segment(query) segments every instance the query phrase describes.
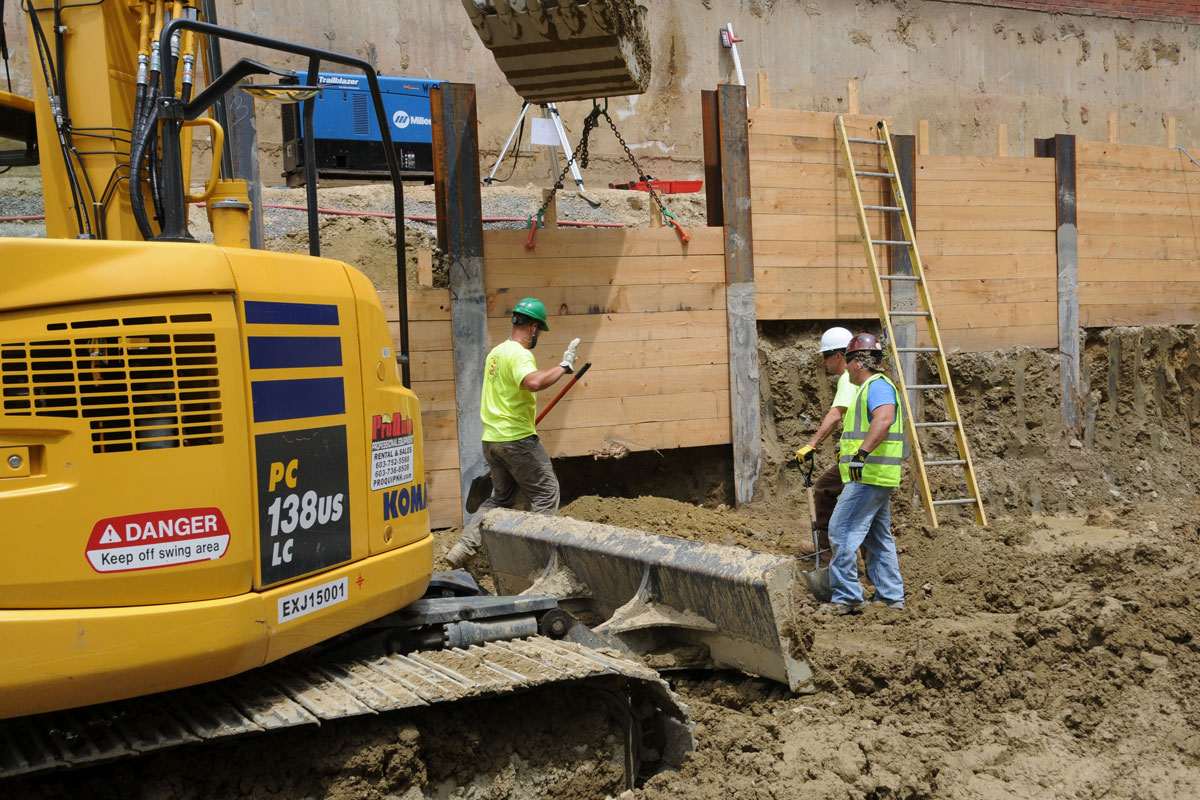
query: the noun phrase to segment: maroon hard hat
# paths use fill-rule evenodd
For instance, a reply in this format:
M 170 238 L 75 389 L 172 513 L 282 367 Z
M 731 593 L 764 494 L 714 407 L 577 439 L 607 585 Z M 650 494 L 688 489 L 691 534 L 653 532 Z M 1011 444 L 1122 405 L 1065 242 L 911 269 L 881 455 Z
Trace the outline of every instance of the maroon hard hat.
M 846 352 L 848 356 L 857 351 L 868 351 L 882 354 L 882 349 L 877 337 L 869 333 L 859 333 L 852 338 L 846 347 Z

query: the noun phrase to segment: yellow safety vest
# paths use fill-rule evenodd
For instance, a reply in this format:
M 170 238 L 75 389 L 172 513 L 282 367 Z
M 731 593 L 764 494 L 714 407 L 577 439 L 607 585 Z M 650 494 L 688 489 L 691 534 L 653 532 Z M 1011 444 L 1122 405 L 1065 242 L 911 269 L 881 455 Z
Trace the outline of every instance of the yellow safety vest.
M 907 450 L 900 394 L 894 383 L 883 374 L 877 373 L 864 382 L 859 388 L 854 402 L 847 410 L 840 442 L 839 470 L 843 483 L 849 482 L 849 463 L 864 443 L 869 427 L 867 400 L 869 383 L 881 379 L 893 387 L 897 400 L 894 420 L 885 437 L 866 458 L 862 482 L 882 486 L 899 486 L 901 477 L 902 462 Z

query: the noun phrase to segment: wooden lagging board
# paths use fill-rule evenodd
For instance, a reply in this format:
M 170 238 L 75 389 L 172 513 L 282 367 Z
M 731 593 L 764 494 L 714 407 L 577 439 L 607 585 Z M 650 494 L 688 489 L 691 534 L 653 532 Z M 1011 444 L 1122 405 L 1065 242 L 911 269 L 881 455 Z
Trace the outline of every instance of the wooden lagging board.
M 866 270 L 852 198 L 841 171 L 834 131 L 835 114 L 759 107 L 750 111 L 750 177 L 753 220 L 756 306 L 758 319 L 869 319 L 875 316 L 875 301 Z M 863 134 L 873 128 L 877 117 L 847 117 L 850 128 Z M 883 215 L 871 213 L 874 222 L 883 225 Z M 882 205 L 882 194 L 876 188 L 877 199 Z M 882 247 L 877 255 L 886 257 Z
M 538 427 L 545 446 L 553 456 L 581 456 L 593 451 L 671 449 L 731 442 L 727 328 L 724 295 L 723 235 L 720 228 L 689 229 L 693 241 L 685 248 L 671 230 L 539 230 L 534 251 L 525 248 L 527 231 L 485 231 L 484 242 L 489 341 L 494 344 L 508 334 L 510 307 L 523 296 L 538 296 L 548 307 L 550 330 L 541 336 L 536 354 L 541 367 L 556 361 L 571 338 L 580 337 L 579 359 L 593 361 L 591 370 Z M 461 508 L 449 295 L 446 289 L 410 289 L 409 304 L 413 388 L 422 402 L 431 520 L 435 528 L 461 524 Z M 396 319 L 396 294 L 380 293 L 390 320 Z M 539 395 L 539 411 L 557 392 L 557 388 Z

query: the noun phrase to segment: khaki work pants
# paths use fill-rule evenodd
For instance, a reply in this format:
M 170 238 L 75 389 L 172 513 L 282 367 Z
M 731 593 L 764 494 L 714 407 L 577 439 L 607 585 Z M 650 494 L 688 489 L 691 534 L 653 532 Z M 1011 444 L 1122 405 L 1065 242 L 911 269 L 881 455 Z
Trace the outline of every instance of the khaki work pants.
M 536 514 L 556 515 L 560 499 L 559 483 L 550 460 L 537 434 L 511 442 L 482 442 L 482 453 L 491 470 L 493 489 L 492 495 L 479 506 L 479 518 L 487 511 L 498 507 L 510 508 L 515 505 L 518 490 L 523 490 L 530 502 L 530 510 Z M 483 542 L 478 520 L 464 530 L 459 542 L 474 556 Z

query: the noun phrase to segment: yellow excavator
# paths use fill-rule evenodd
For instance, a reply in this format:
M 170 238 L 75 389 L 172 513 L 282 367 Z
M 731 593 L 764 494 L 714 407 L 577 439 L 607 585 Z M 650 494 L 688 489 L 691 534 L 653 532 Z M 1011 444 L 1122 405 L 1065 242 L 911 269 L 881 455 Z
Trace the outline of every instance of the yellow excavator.
M 295 73 L 245 58 L 221 70 L 219 43 L 230 41 L 307 59 L 309 76 L 327 62 L 365 73 L 400 209 L 402 188 L 375 71 L 362 59 L 218 26 L 211 0 L 101 0 L 86 3 L 28 0 L 24 4 L 34 81 L 33 99 L 0 96 L 0 114 L 34 112 L 43 185 L 47 239 L 0 239 L 0 779 L 143 754 L 170 747 L 347 717 L 532 690 L 551 684 L 593 685 L 615 698 L 627 733 L 627 780 L 677 765 L 694 744 L 687 712 L 660 676 L 637 658 L 664 649 L 691 654 L 677 666 L 737 667 L 802 688 L 812 675 L 790 652 L 790 560 L 690 543 L 664 544 L 657 537 L 497 510 L 483 527 L 500 589 L 521 595 L 487 596 L 463 572 L 434 575 L 419 402 L 409 386 L 402 217 L 396 215 L 400 335 L 394 344 L 375 287 L 350 265 L 319 257 L 314 174 L 310 176 L 310 255 L 290 255 L 251 248 L 248 183 L 231 174 L 227 98 L 236 88 L 311 106 L 317 87 L 298 86 Z M 191 188 L 192 135 L 199 126 L 211 132 L 213 167 L 202 188 Z M 189 204 L 205 205 L 214 243 L 198 243 L 188 228 Z M 606 622 L 592 630 L 575 621 L 586 611 Z M 250 76 L 273 76 L 274 84 L 241 84 Z

